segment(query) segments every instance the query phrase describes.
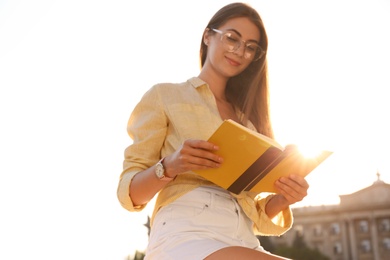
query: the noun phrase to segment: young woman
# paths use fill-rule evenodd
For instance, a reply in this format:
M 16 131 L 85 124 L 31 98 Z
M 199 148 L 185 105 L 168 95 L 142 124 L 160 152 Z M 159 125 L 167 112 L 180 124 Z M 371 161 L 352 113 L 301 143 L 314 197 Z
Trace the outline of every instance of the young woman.
M 214 15 L 205 29 L 202 39 L 200 52 L 202 68 L 199 75 L 179 84 L 157 84 L 147 91 L 132 113 L 128 123 L 128 132 L 133 142 L 125 151 L 124 167 L 118 187 L 118 197 L 123 207 L 130 211 L 141 211 L 157 193 L 156 205 L 151 220 L 151 233 L 145 259 L 195 259 L 285 259 L 266 252 L 260 245 L 255 233 L 265 235 L 281 235 L 292 226 L 292 216 L 289 206 L 305 197 L 309 186 L 305 179 L 293 174 L 287 178 L 282 178 L 275 183 L 278 193 L 262 198 L 250 192 L 243 192 L 239 195 L 232 194 L 197 175 L 193 170 L 201 169 L 216 168 L 223 164 L 223 159 L 213 153 L 218 149 L 217 145 L 206 141 L 225 119 L 232 119 L 255 131 L 273 137 L 268 108 L 268 90 L 266 57 L 268 41 L 261 18 L 253 8 L 244 3 L 233 3 L 222 8 Z

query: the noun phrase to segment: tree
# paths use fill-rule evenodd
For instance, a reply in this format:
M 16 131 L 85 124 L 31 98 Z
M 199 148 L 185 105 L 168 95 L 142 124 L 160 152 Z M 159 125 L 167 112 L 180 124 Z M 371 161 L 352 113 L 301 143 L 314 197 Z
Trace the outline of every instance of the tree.
M 258 240 L 259 240 L 262 247 L 266 250 L 270 252 L 271 252 L 275 250 L 275 246 L 272 242 L 268 236 L 257 236 Z
M 135 253 L 134 260 L 143 260 L 145 256 L 146 255 L 142 252 L 139 252 L 138 249 Z
M 144 225 L 148 230 L 148 235 L 150 238 L 150 228 L 151 230 L 150 223 L 150 218 L 151 217 L 147 216 L 147 221 Z
M 312 249 L 307 246 L 303 238 L 302 234 L 297 232 L 293 242 L 291 246 L 283 245 L 275 246 L 268 237 L 264 236 L 257 236 L 260 242 L 264 249 L 274 254 L 285 257 L 293 259 L 306 260 L 329 260 L 329 258 L 321 253 L 318 249 Z

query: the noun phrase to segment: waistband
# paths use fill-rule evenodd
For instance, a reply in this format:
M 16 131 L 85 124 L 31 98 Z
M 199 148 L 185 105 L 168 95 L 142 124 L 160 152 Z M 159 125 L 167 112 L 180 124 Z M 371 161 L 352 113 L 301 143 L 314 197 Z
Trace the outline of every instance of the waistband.
M 209 187 L 201 186 L 189 192 L 178 199 L 177 202 L 182 203 L 189 203 L 193 205 L 198 204 L 203 204 L 208 207 L 213 208 L 222 208 L 234 211 L 236 211 L 240 208 L 235 198 L 227 191 L 221 188 L 217 187 Z

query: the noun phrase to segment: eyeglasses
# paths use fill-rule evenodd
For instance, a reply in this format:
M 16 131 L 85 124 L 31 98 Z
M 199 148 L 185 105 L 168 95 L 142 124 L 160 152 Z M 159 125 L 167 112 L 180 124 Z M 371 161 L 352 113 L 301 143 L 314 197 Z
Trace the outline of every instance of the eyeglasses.
M 222 35 L 220 39 L 223 44 L 228 52 L 234 52 L 240 48 L 243 42 L 245 47 L 244 52 L 244 58 L 247 59 L 254 59 L 251 61 L 256 61 L 262 58 L 265 54 L 266 53 L 260 46 L 253 42 L 247 42 L 241 39 L 241 38 L 237 33 L 233 32 L 224 32 L 220 30 L 212 28 L 213 31 L 218 33 Z

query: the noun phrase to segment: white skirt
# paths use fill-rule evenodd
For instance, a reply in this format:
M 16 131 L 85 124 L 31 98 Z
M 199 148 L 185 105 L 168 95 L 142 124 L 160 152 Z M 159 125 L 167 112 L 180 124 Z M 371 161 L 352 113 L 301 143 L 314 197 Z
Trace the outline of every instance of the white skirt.
M 149 244 L 146 250 L 145 260 L 200 260 L 217 251 L 223 248 L 233 246 L 242 246 L 266 252 L 260 245 L 259 241 L 252 231 L 253 223 L 245 214 L 234 198 L 225 190 L 213 187 L 200 187 L 184 195 L 165 207 L 161 208 L 155 217 L 150 236 Z

